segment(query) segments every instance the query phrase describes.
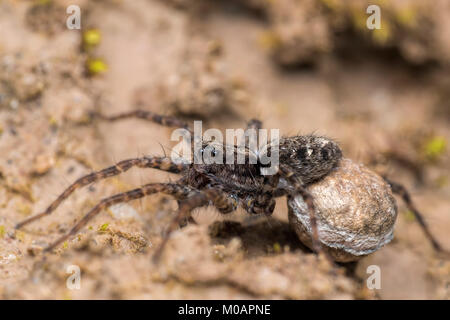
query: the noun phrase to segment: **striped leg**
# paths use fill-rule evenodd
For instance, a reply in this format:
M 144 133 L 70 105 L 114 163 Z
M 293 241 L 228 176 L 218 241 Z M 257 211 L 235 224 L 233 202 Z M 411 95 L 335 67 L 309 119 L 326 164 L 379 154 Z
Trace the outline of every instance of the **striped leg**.
M 393 192 L 401 197 L 405 203 L 407 207 L 414 215 L 421 227 L 426 236 L 429 240 L 436 251 L 441 252 L 445 251 L 434 237 L 430 231 L 428 226 L 424 219 L 422 214 L 417 210 L 408 192 L 404 186 L 398 183 L 392 181 L 385 177 L 383 177 L 386 182 L 390 185 Z
M 300 194 L 307 206 L 309 215 L 311 228 L 312 232 L 312 244 L 313 250 L 318 254 L 325 251 L 322 250 L 322 246 L 319 240 L 319 236 L 316 216 L 315 211 L 315 206 L 313 201 L 313 197 L 306 189 L 299 179 L 296 177 L 294 172 L 288 167 L 280 166 L 280 175 L 290 182 L 293 188 L 293 196 Z M 332 261 L 332 258 L 327 255 L 327 258 Z
M 247 134 L 245 137 L 245 144 L 248 148 L 253 147 L 259 148 L 258 147 L 258 130 L 262 128 L 262 122 L 259 120 L 255 119 L 251 119 L 247 124 L 247 130 L 255 130 L 256 136 L 253 138 L 256 138 L 256 141 L 251 141 L 257 144 L 253 146 L 250 146 L 250 138 Z
M 333 275 L 335 272 L 336 264 L 333 258 L 327 251 L 323 249 L 320 239 L 318 227 L 314 202 L 313 203 L 314 198 L 299 179 L 295 176 L 294 172 L 290 169 L 282 166 L 280 166 L 281 177 L 282 176 L 288 180 L 292 185 L 294 189 L 294 194 L 288 195 L 290 196 L 301 195 L 308 208 L 308 212 L 310 220 L 311 231 L 312 247 L 313 251 L 319 256 L 322 252 L 333 268 L 331 271 Z
M 16 229 L 18 229 L 29 223 L 51 214 L 58 206 L 76 190 L 90 184 L 106 178 L 118 175 L 128 170 L 133 167 L 146 168 L 154 168 L 173 173 L 179 173 L 187 169 L 187 164 L 177 164 L 171 161 L 171 159 L 166 157 L 143 157 L 132 159 L 124 160 L 111 167 L 89 174 L 78 179 L 72 184 L 54 201 L 50 205 L 44 212 L 33 216 L 23 221 L 16 225 Z
M 134 110 L 127 112 L 121 113 L 114 115 L 105 115 L 95 112 L 90 115 L 94 118 L 98 118 L 102 120 L 111 122 L 119 120 L 126 119 L 134 118 L 141 119 L 157 123 L 158 124 L 169 127 L 183 128 L 187 129 L 191 131 L 188 124 L 181 120 L 177 118 L 170 116 L 166 116 L 157 114 L 150 111 L 143 110 L 137 109 L 139 110 Z
M 225 214 L 236 210 L 238 204 L 236 199 L 235 199 L 228 194 L 218 189 L 205 189 L 207 190 L 198 191 L 185 200 L 179 202 L 179 209 L 177 215 L 172 221 L 167 230 L 160 245 L 157 249 L 153 257 L 153 261 L 156 263 L 158 262 L 164 249 L 164 248 L 168 241 L 171 233 L 177 228 L 182 221 L 189 217 L 192 210 L 210 204 L 214 205 L 221 213 Z
M 156 183 L 148 184 L 136 189 L 109 197 L 102 200 L 85 215 L 70 231 L 70 232 L 58 239 L 44 250 L 47 252 L 52 250 L 60 244 L 78 233 L 88 222 L 102 211 L 115 204 L 127 202 L 141 198 L 151 194 L 162 193 L 170 195 L 179 200 L 187 199 L 191 193 L 196 193 L 196 191 L 186 186 L 176 184 Z
M 260 120 L 256 119 L 251 119 L 247 124 L 247 129 L 254 129 L 258 130 L 262 128 L 262 122 Z

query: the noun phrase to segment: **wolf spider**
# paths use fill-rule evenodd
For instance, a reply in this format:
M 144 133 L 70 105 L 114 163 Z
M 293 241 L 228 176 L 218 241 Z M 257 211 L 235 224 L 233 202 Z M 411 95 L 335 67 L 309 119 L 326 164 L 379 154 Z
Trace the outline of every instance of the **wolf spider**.
M 146 184 L 136 189 L 103 199 L 95 206 L 66 234 L 47 247 L 44 251 L 50 251 L 77 233 L 93 218 L 103 210 L 115 204 L 129 202 L 152 194 L 159 193 L 170 195 L 178 201 L 178 212 L 168 227 L 161 244 L 154 254 L 155 260 L 159 257 L 173 230 L 190 219 L 190 214 L 193 209 L 205 206 L 212 205 L 222 214 L 227 214 L 241 207 L 250 214 L 272 215 L 275 207 L 275 198 L 283 196 L 292 196 L 301 195 L 307 205 L 311 223 L 312 235 L 312 248 L 316 253 L 323 252 L 319 238 L 313 198 L 306 188 L 310 184 L 326 176 L 338 163 L 342 157 L 342 153 L 337 143 L 327 137 L 310 135 L 281 138 L 279 142 L 279 164 L 276 174 L 270 176 L 261 174 L 261 169 L 265 167 L 261 162 L 238 164 L 235 159 L 235 164 L 189 164 L 172 161 L 169 157 L 147 156 L 120 161 L 115 165 L 81 177 L 72 184 L 43 212 L 27 219 L 16 225 L 17 229 L 54 212 L 57 207 L 77 189 L 127 171 L 133 167 L 144 168 L 151 168 L 182 175 L 180 179 L 173 183 L 154 183 Z M 157 123 L 164 126 L 184 128 L 192 132 L 187 123 L 173 117 L 159 115 L 148 111 L 136 110 L 112 116 L 106 116 L 96 113 L 92 114 L 93 118 L 109 121 L 114 121 L 127 118 L 138 118 Z M 429 230 L 422 216 L 413 204 L 409 195 L 404 187 L 386 179 L 395 194 L 399 194 L 416 217 L 427 237 L 438 252 L 442 249 Z M 251 120 L 248 124 L 248 129 L 259 129 L 262 125 L 259 120 Z M 212 150 L 207 148 L 212 143 L 203 143 L 201 151 Z M 250 152 L 246 148 L 246 161 Z

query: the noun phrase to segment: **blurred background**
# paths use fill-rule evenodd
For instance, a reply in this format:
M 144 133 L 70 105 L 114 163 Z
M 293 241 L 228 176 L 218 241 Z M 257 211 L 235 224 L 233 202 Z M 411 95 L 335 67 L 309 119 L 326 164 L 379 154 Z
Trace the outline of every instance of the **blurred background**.
M 56 299 L 99 298 L 165 298 L 230 299 L 234 298 L 297 299 L 326 298 L 336 299 L 450 299 L 450 262 L 436 256 L 411 213 L 398 200 L 399 214 L 393 242 L 334 276 L 300 244 L 288 226 L 285 199 L 279 200 L 274 219 L 250 222 L 239 211 L 231 219 L 249 224 L 211 222 L 222 219 L 215 210 L 204 209 L 193 215 L 198 224 L 177 231 L 162 264 L 154 267 L 149 259 L 176 207 L 168 197 L 160 196 L 114 207 L 98 216 L 80 235 L 43 261 L 38 251 L 65 231 L 102 198 L 153 181 L 168 181 L 177 177 L 150 170 L 135 170 L 75 193 L 53 215 L 15 232 L 14 224 L 30 215 L 41 212 L 59 193 L 79 176 L 131 157 L 170 154 L 171 130 L 135 119 L 110 124 L 93 122 L 88 115 L 92 110 L 110 114 L 141 108 L 189 120 L 204 120 L 204 127 L 243 128 L 248 118 L 261 118 L 265 128 L 280 128 L 282 136 L 315 132 L 329 136 L 339 141 L 345 155 L 407 186 L 437 239 L 450 251 L 450 167 L 448 146 L 450 135 L 450 2 L 446 0 L 351 0 L 160 0 L 37 1 L 0 0 L 0 298 Z M 81 291 L 66 288 L 66 265 L 79 265 L 83 272 Z M 378 264 L 382 274 L 381 290 L 368 290 L 365 285 L 367 265 Z M 66 28 L 67 6 L 76 4 L 81 8 L 81 30 Z M 374 3 L 381 8 L 381 29 L 368 30 L 366 8 Z

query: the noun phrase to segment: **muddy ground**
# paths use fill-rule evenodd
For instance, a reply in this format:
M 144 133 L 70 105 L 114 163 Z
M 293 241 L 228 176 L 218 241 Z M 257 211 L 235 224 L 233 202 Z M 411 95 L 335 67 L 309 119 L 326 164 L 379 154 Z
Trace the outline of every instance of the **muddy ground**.
M 202 119 L 205 126 L 223 129 L 243 127 L 249 118 L 262 118 L 265 128 L 280 128 L 283 135 L 316 132 L 339 140 L 345 154 L 408 186 L 432 231 L 446 249 L 450 250 L 450 167 L 448 145 L 450 138 L 450 7 L 447 2 L 400 1 L 382 2 L 382 30 L 368 31 L 365 27 L 367 1 L 250 1 L 160 1 L 154 0 L 116 1 L 0 1 L 0 299 L 180 299 L 325 299 L 450 299 L 450 262 L 436 255 L 416 222 L 400 200 L 394 241 L 356 264 L 342 266 L 335 272 L 325 259 L 318 259 L 302 245 L 288 225 L 286 199 L 279 199 L 273 218 L 249 218 L 240 211 L 226 221 L 212 208 L 194 212 L 196 222 L 173 233 L 159 265 L 152 264 L 151 257 L 177 207 L 169 197 L 157 195 L 133 203 L 118 205 L 102 213 L 74 238 L 46 256 L 40 250 L 67 230 L 102 198 L 150 182 L 175 180 L 175 176 L 151 170 L 134 170 L 75 192 L 54 214 L 15 232 L 14 224 L 45 209 L 69 184 L 82 175 L 139 155 L 160 155 L 170 152 L 170 129 L 135 119 L 103 124 L 88 117 L 92 110 L 112 114 L 141 106 L 151 111 L 178 116 L 187 120 Z M 81 8 L 81 30 L 66 29 L 66 5 L 78 3 Z M 368 290 L 366 267 L 375 264 L 381 268 L 381 290 Z M 81 267 L 81 289 L 72 291 L 66 286 L 68 265 Z

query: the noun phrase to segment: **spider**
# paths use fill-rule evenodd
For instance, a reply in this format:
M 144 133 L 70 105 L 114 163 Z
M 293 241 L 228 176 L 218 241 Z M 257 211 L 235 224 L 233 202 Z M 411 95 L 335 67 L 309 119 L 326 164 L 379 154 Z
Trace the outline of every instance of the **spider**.
M 323 252 L 319 238 L 313 198 L 307 189 L 308 185 L 326 176 L 342 160 L 342 153 L 338 144 L 330 138 L 314 135 L 300 135 L 289 137 L 284 137 L 279 140 L 279 164 L 274 175 L 262 175 L 261 170 L 266 166 L 260 162 L 239 164 L 235 161 L 230 164 L 202 164 L 174 162 L 170 157 L 148 156 L 120 161 L 115 165 L 79 178 L 66 189 L 50 204 L 46 210 L 23 221 L 16 225 L 17 229 L 53 213 L 62 202 L 78 189 L 106 178 L 118 175 L 134 167 L 143 168 L 151 168 L 181 175 L 180 179 L 173 183 L 150 183 L 133 190 L 105 198 L 95 206 L 67 233 L 48 246 L 45 251 L 50 251 L 79 232 L 88 222 L 102 211 L 115 204 L 127 202 L 158 193 L 170 195 L 178 201 L 178 211 L 168 227 L 161 244 L 154 254 L 154 259 L 158 260 L 171 232 L 190 219 L 192 210 L 204 206 L 212 205 L 222 214 L 228 214 L 241 207 L 250 214 L 259 214 L 270 215 L 274 212 L 276 198 L 284 196 L 291 197 L 300 195 L 307 205 L 312 231 L 312 249 L 317 253 Z M 169 127 L 184 128 L 192 132 L 188 124 L 174 117 L 161 115 L 143 109 L 109 116 L 93 112 L 92 117 L 107 121 L 114 121 L 129 118 L 138 118 Z M 400 195 L 421 226 L 425 234 L 437 251 L 442 251 L 441 247 L 430 232 L 422 216 L 415 207 L 410 196 L 404 187 L 386 179 L 393 192 Z M 214 143 L 206 142 L 202 144 L 201 152 L 215 152 Z M 261 121 L 254 119 L 247 124 L 247 129 L 260 129 L 262 125 Z M 247 160 L 250 154 L 247 147 L 244 151 Z M 238 153 L 236 148 L 233 155 Z

